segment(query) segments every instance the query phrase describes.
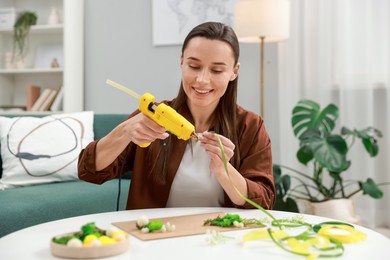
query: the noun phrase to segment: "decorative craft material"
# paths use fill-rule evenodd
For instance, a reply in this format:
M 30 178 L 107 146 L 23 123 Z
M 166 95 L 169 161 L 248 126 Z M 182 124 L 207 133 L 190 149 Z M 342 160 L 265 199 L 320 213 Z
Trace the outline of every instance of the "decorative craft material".
M 175 228 L 172 232 L 149 232 L 145 233 L 141 231 L 141 229 L 137 228 L 137 223 L 139 220 L 119 222 L 111 223 L 115 226 L 136 237 L 141 240 L 150 240 L 161 239 L 185 236 L 201 234 L 205 234 L 209 230 L 215 230 L 220 232 L 229 231 L 240 229 L 258 228 L 260 225 L 248 225 L 243 227 L 239 227 L 233 226 L 226 227 L 203 225 L 204 221 L 208 219 L 212 219 L 225 216 L 225 212 L 214 212 L 212 213 L 198 214 L 181 216 L 169 217 L 155 219 L 151 219 L 148 221 L 159 221 L 162 223 L 168 223 L 174 224 Z
M 171 232 L 175 230 L 175 225 L 170 223 L 171 222 L 166 222 L 165 224 L 159 220 L 149 221 L 149 220 L 146 216 L 142 216 L 137 220 L 136 227 L 144 233 L 155 232 Z
M 242 228 L 245 226 L 252 225 L 256 225 L 260 227 L 264 227 L 264 225 L 260 220 L 254 219 L 246 219 L 242 218 L 237 214 L 227 214 L 223 216 L 218 216 L 217 218 L 206 220 L 203 225 L 217 226 L 222 227 L 235 227 Z
M 228 242 L 226 241 L 234 240 L 235 238 L 231 236 L 224 235 L 224 234 L 218 231 L 214 230 L 207 230 L 206 233 L 206 241 L 210 243 L 212 245 L 222 244 Z
M 80 231 L 59 236 L 52 238 L 50 246 L 52 254 L 59 257 L 83 259 L 84 258 L 100 258 L 119 254 L 124 252 L 129 248 L 128 236 L 124 231 L 114 228 L 108 230 L 104 230 L 96 227 L 93 221 L 82 226 Z
M 81 231 L 69 235 L 53 238 L 53 242 L 59 244 L 65 245 L 73 247 L 90 246 L 98 246 L 112 244 L 125 240 L 127 238 L 127 234 L 123 231 L 119 230 L 104 230 L 99 228 L 94 225 L 96 224 L 92 222 L 88 223 L 81 227 Z M 74 242 L 78 240 L 80 242 Z
M 231 183 L 240 197 L 264 213 L 272 219 L 270 226 L 265 229 L 259 229 L 248 234 L 243 237 L 244 243 L 249 241 L 270 238 L 278 246 L 284 250 L 291 253 L 304 256 L 308 259 L 314 259 L 318 257 L 336 257 L 341 256 L 344 252 L 344 248 L 343 243 L 355 243 L 363 241 L 367 236 L 355 228 L 350 224 L 342 222 L 325 222 L 314 225 L 306 222 L 302 219 L 284 219 L 278 220 L 261 206 L 247 198 L 239 191 L 231 180 L 227 166 L 227 162 L 222 143 L 218 135 L 216 135 L 221 150 L 225 171 Z M 290 235 L 286 229 L 300 228 L 304 230 L 298 234 Z

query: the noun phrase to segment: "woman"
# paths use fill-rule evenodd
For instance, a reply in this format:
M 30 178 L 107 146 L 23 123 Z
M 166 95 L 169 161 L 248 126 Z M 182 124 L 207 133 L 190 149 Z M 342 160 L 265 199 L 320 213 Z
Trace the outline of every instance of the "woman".
M 183 43 L 180 63 L 182 75 L 182 79 L 178 95 L 175 99 L 165 102 L 194 124 L 199 140 L 180 141 L 176 136 L 168 134 L 165 129 L 137 110 L 125 121 L 119 125 L 103 138 L 91 143 L 79 154 L 79 179 L 99 184 L 119 176 L 123 162 L 125 171 L 132 170 L 132 176 L 126 209 L 190 206 L 214 206 L 252 208 L 238 193 L 236 189 L 243 195 L 267 209 L 272 209 L 275 198 L 275 192 L 272 171 L 272 162 L 271 143 L 261 118 L 253 112 L 247 111 L 236 104 L 238 74 L 240 67 L 239 60 L 239 43 L 233 30 L 224 24 L 213 22 L 206 22 L 195 27 L 187 36 Z M 217 136 L 222 142 L 228 164 L 228 175 L 225 171 Z M 144 149 L 138 146 L 149 142 L 153 143 Z

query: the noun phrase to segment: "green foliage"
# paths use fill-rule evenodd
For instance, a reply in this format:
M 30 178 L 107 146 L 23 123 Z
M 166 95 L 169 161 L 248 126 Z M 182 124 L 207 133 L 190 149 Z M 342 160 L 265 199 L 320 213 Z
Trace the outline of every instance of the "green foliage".
M 80 237 L 76 235 L 70 235 L 68 236 L 64 236 L 57 238 L 53 238 L 53 242 L 59 244 L 66 245 L 70 239 L 76 238 L 80 239 Z
M 291 198 L 287 196 L 289 191 L 291 187 L 291 176 L 287 175 L 282 176 L 281 170 L 280 167 L 274 167 L 273 166 L 274 181 L 277 195 L 273 209 L 276 210 L 280 210 L 292 212 L 299 212 L 298 207 L 295 201 Z
M 218 226 L 223 227 L 230 227 L 234 225 L 234 221 L 241 222 L 243 222 L 242 221 L 241 217 L 237 214 L 227 214 L 222 217 L 218 217 L 214 219 L 208 220 L 205 221 L 204 225 Z
M 204 225 L 216 226 L 223 227 L 231 227 L 235 226 L 234 222 L 238 223 L 242 223 L 243 226 L 256 225 L 260 227 L 264 226 L 263 222 L 261 220 L 255 219 L 248 219 L 242 218 L 237 214 L 227 214 L 222 217 L 219 216 L 213 219 L 209 219 L 205 221 L 204 220 Z
M 151 232 L 159 230 L 163 227 L 163 223 L 161 221 L 155 220 L 157 221 L 152 221 L 148 223 L 145 227 L 146 227 L 150 230 L 148 231 Z
M 339 198 L 349 198 L 361 191 L 370 197 L 378 199 L 383 197 L 383 193 L 375 182 L 369 178 L 364 181 L 349 181 L 343 179 L 342 173 L 349 169 L 351 162 L 347 156 L 356 140 L 360 140 L 364 149 L 370 157 L 375 157 L 379 152 L 379 148 L 377 140 L 383 136 L 380 131 L 374 127 L 370 127 L 360 130 L 342 127 L 340 134 L 333 133 L 339 114 L 338 107 L 331 103 L 322 110 L 316 102 L 309 100 L 301 100 L 293 109 L 291 122 L 294 134 L 299 141 L 299 148 L 296 155 L 299 162 L 306 166 L 310 166 L 312 173 L 308 174 L 291 168 L 286 166 L 275 164 L 273 168 L 277 195 L 276 203 L 274 209 L 295 211 L 296 207 L 296 203 L 293 199 L 300 198 L 309 200 L 313 202 Z M 355 190 L 347 193 L 345 188 L 353 184 L 356 186 Z M 324 181 L 325 174 L 330 178 L 330 184 L 326 185 Z M 291 187 L 291 182 L 292 178 L 298 182 L 297 186 Z M 388 184 L 390 183 L 384 183 L 378 185 Z
M 96 235 L 94 236 L 99 237 L 103 235 L 104 235 L 104 231 L 96 227 L 94 222 L 90 222 L 92 223 L 88 223 L 82 226 L 81 229 L 82 233 L 81 234 L 81 240 L 83 240 L 86 236 L 91 235 Z
M 14 46 L 13 44 L 14 51 L 13 49 L 14 56 L 18 56 L 22 58 L 26 56 L 28 49 L 28 43 L 27 38 L 29 34 L 30 28 L 32 25 L 36 25 L 37 20 L 37 16 L 34 12 L 24 11 L 19 14 L 14 25 Z
M 86 224 L 81 227 L 81 231 L 75 233 L 67 236 L 62 236 L 57 238 L 53 238 L 53 242 L 60 244 L 66 245 L 70 239 L 71 240 L 72 238 L 76 238 L 82 241 L 83 241 L 86 236 L 89 235 L 94 235 L 97 237 L 99 237 L 105 234 L 105 231 L 97 227 L 96 227 L 94 222 L 91 222 Z

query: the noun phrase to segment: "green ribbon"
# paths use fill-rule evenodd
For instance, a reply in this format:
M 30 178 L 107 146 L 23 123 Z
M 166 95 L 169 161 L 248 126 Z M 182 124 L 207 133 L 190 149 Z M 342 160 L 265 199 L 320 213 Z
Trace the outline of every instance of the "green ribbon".
M 289 236 L 279 239 L 274 236 L 271 228 L 267 229 L 270 238 L 277 246 L 288 252 L 299 255 L 305 256 L 309 259 L 314 259 L 318 257 L 336 257 L 341 256 L 344 252 L 344 247 L 342 243 L 333 237 L 322 237 L 317 234 L 320 229 L 328 225 L 353 226 L 347 223 L 335 221 L 324 222 L 314 225 L 314 226 L 306 222 L 294 220 L 282 219 L 277 219 L 270 213 L 262 207 L 242 194 L 234 184 L 230 177 L 228 169 L 226 156 L 224 150 L 220 137 L 216 134 L 219 145 L 221 151 L 224 168 L 230 182 L 239 196 L 247 202 L 268 216 L 272 219 L 271 225 L 277 227 L 281 230 L 285 227 L 294 228 L 305 226 L 306 230 L 295 236 Z M 329 239 L 329 246 L 320 246 L 320 240 Z M 311 251 L 308 251 L 310 247 Z

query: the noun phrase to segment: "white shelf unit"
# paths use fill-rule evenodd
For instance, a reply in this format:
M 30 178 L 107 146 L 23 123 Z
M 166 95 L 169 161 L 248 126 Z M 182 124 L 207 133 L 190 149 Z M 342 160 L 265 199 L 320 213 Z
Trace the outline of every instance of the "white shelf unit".
M 17 12 L 24 11 L 31 11 L 36 13 L 38 18 L 37 25 L 31 27 L 29 37 L 29 50 L 25 60 L 26 68 L 5 68 L 6 52 L 12 52 L 13 46 L 13 27 L 0 27 L 0 106 L 25 106 L 26 102 L 26 86 L 31 85 L 41 86 L 42 90 L 45 88 L 56 88 L 63 86 L 64 90 L 63 105 L 63 112 L 73 112 L 82 111 L 84 107 L 83 70 L 84 63 L 83 56 L 84 0 L 2 0 L 0 3 L 0 8 L 5 8 L 14 7 Z M 42 50 L 53 49 L 60 50 L 59 60 L 61 60 L 59 68 L 50 68 L 49 64 L 45 63 L 44 67 L 40 67 L 41 62 L 36 63 L 40 56 L 37 54 L 42 54 Z M 48 25 L 48 18 L 52 7 L 56 7 L 60 12 L 61 18 L 61 24 Z
M 63 73 L 63 68 L 54 68 L 42 69 L 36 68 L 26 68 L 22 69 L 0 69 L 0 75 L 4 75 L 23 74 L 31 74 L 46 73 L 50 74 L 51 73 Z
M 57 33 L 62 33 L 64 28 L 63 24 L 50 25 L 46 24 L 41 24 L 43 25 L 37 25 L 31 26 L 30 30 L 30 34 L 33 35 L 38 34 Z M 13 35 L 13 31 L 14 32 L 12 27 L 0 27 L 0 33 L 2 33 L 8 35 Z

